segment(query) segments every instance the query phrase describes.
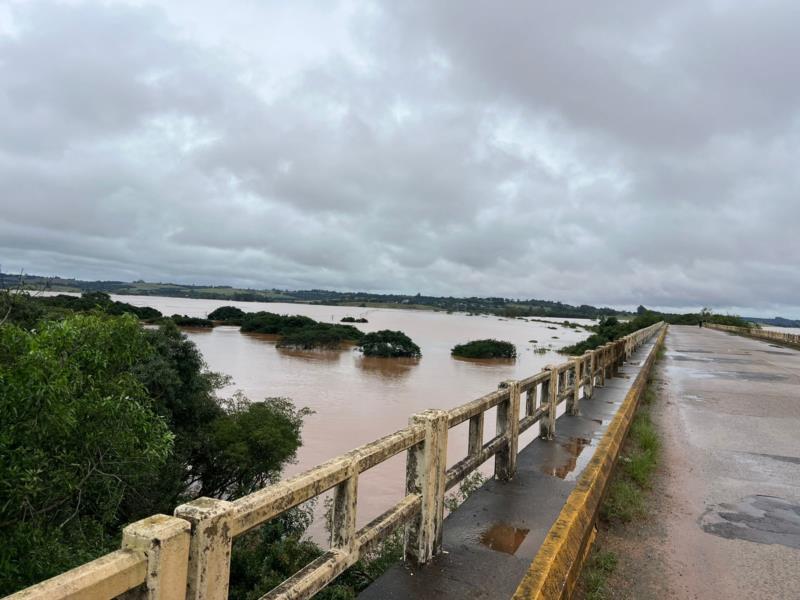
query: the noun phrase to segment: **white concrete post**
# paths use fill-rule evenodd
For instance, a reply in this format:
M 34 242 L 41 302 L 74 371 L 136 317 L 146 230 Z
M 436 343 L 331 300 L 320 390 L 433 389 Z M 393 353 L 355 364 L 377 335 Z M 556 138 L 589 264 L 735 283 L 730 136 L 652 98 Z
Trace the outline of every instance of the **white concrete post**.
M 347 479 L 334 487 L 334 494 L 333 513 L 331 527 L 331 547 L 349 551 L 354 549 L 356 526 L 358 477 L 357 462 L 354 458 L 347 469 Z
M 186 593 L 187 574 L 189 555 L 191 524 L 185 520 L 161 514 L 157 514 L 131 524 L 123 528 L 122 548 L 141 551 L 147 558 L 147 566 L 144 597 L 148 600 L 184 600 Z
M 568 398 L 567 403 L 567 410 L 568 414 L 575 416 L 579 415 L 579 407 L 582 375 L 581 375 L 582 359 L 579 357 L 572 360 L 574 374 L 573 381 L 573 392 L 571 398 Z
M 479 453 L 483 446 L 484 418 L 485 412 L 480 412 L 480 413 L 470 418 L 469 423 L 468 446 L 468 455 L 473 456 Z
M 506 387 L 509 391 L 509 398 L 497 406 L 497 436 L 504 435 L 507 440 L 506 446 L 495 455 L 495 478 L 502 481 L 512 480 L 516 473 L 516 468 L 518 448 L 519 423 L 520 389 L 519 381 L 510 380 L 500 384 L 501 389 Z
M 608 344 L 604 344 L 599 348 L 600 356 L 600 379 L 599 386 L 604 388 L 606 379 L 608 366 Z
M 533 415 L 536 409 L 536 385 L 532 385 L 526 393 L 525 416 L 529 416 Z
M 585 374 L 588 374 L 588 377 L 585 377 L 586 381 L 584 392 L 584 397 L 588 399 L 592 397 L 594 385 L 594 379 L 595 359 L 593 351 L 586 351 L 583 356 L 583 361 Z
M 540 420 L 540 437 L 547 440 L 552 440 L 555 434 L 557 403 L 559 381 L 559 377 L 557 369 L 554 365 L 549 365 L 544 368 L 545 371 L 550 371 L 550 379 L 542 383 L 542 402 L 547 402 L 547 411 Z
M 232 503 L 222 500 L 202 497 L 177 507 L 174 512 L 176 516 L 191 522 L 192 531 L 186 600 L 226 600 L 228 596 L 232 540 L 227 519 Z
M 410 417 L 410 425 L 415 426 L 422 425 L 425 430 L 424 441 L 409 449 L 407 453 L 406 482 L 406 493 L 418 493 L 421 497 L 421 507 L 420 514 L 409 522 L 405 529 L 404 552 L 406 559 L 419 564 L 427 563 L 441 550 L 442 526 L 444 511 L 444 498 L 446 487 L 446 460 L 448 425 L 448 415 L 447 411 L 431 409 Z

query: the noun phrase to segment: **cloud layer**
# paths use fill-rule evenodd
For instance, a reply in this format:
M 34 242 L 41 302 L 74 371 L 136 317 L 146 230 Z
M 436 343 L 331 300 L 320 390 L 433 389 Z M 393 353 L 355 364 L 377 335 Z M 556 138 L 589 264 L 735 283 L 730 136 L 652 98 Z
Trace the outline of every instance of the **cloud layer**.
M 552 298 L 583 304 L 744 307 L 754 314 L 800 314 L 800 198 L 800 81 L 794 75 L 800 50 L 798 3 L 769 0 L 756 6 L 734 1 L 606 2 L 575 7 L 567 3 L 402 2 L 350 3 L 228 3 L 224 13 L 211 1 L 187 3 L 19 2 L 0 10 L 0 254 L 4 268 L 91 278 L 148 279 L 274 287 L 305 287 Z

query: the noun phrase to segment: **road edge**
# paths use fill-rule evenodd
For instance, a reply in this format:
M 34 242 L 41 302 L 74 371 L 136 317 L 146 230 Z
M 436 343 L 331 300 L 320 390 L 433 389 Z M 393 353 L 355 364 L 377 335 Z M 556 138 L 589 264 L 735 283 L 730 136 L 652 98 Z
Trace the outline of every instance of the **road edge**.
M 659 349 L 663 344 L 668 329 L 666 325 L 659 334 L 644 363 L 621 405 L 600 442 L 591 460 L 584 470 L 556 520 L 548 532 L 543 543 L 513 596 L 513 600 L 551 599 L 570 598 L 580 575 L 583 564 L 592 546 L 595 535 L 595 522 L 613 470 L 642 395 L 644 391 Z

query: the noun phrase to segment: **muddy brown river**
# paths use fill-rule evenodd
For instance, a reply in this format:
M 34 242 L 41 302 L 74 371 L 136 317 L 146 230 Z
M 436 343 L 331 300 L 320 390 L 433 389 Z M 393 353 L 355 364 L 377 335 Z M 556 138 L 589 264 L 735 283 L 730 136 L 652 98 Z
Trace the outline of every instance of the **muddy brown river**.
M 422 358 L 418 360 L 365 358 L 352 348 L 331 352 L 277 350 L 273 337 L 241 333 L 237 327 L 217 327 L 212 330 L 185 330 L 189 338 L 198 345 L 210 369 L 232 376 L 232 384 L 220 392 L 227 396 L 240 389 L 253 401 L 276 396 L 290 397 L 298 407 L 308 407 L 315 412 L 305 420 L 302 444 L 295 463 L 285 469 L 284 476 L 292 475 L 407 425 L 409 415 L 430 408 L 451 408 L 492 391 L 503 380 L 528 376 L 550 363 L 566 360 L 554 350 L 585 338 L 586 330 L 562 327 L 558 318 L 552 324 L 494 317 L 427 311 L 225 301 L 115 295 L 113 299 L 154 307 L 167 316 L 176 313 L 202 317 L 221 305 L 235 305 L 249 312 L 263 310 L 283 314 L 302 314 L 324 322 L 338 322 L 343 316 L 364 317 L 370 322 L 356 326 L 366 332 L 384 329 L 402 330 L 421 347 Z M 381 514 L 404 495 L 405 455 L 399 455 L 363 474 L 359 479 L 358 526 Z M 456 360 L 449 353 L 454 344 L 482 338 L 494 338 L 515 343 L 519 354 L 516 361 Z M 466 455 L 466 423 L 450 431 L 448 443 L 448 464 L 452 464 Z M 485 440 L 494 435 L 495 416 L 491 410 L 486 419 Z M 522 437 L 520 447 L 529 442 L 538 430 L 535 426 Z M 318 523 L 310 530 L 315 538 L 325 537 Z M 484 473 L 491 473 L 491 460 L 484 465 Z M 544 354 L 534 352 L 534 347 L 547 348 Z

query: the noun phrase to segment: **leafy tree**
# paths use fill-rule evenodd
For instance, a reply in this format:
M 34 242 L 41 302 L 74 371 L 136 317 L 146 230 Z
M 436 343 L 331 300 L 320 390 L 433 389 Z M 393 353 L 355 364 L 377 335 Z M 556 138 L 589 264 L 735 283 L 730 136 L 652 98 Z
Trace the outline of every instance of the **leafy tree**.
M 400 331 L 384 330 L 379 331 L 366 334 L 358 344 L 365 356 L 388 357 L 420 357 L 421 353 L 420 349 L 407 335 Z
M 0 547 L 0 594 L 61 572 L 109 548 L 119 526 L 119 511 L 129 493 L 148 486 L 171 453 L 175 439 L 134 371 L 136 365 L 151 359 L 153 352 L 138 322 L 132 315 L 113 319 L 81 315 L 58 321 L 44 322 L 35 333 L 7 323 L 0 327 L 0 413 L 3 417 L 0 433 L 0 531 L 4 540 Z
M 463 344 L 459 344 L 452 348 L 451 353 L 454 356 L 466 358 L 482 358 L 486 359 L 499 358 L 512 359 L 517 357 L 516 348 L 513 343 L 492 339 L 484 339 L 480 340 L 476 340 Z
M 241 328 L 242 332 L 252 332 L 278 335 L 282 337 L 277 346 L 282 347 L 306 349 L 319 348 L 326 348 L 331 349 L 338 348 L 343 341 L 359 341 L 365 334 L 351 325 L 334 324 L 318 322 L 308 317 L 299 315 L 288 316 L 265 312 L 247 314 L 243 319 Z
M 32 332 L 7 322 L 0 327 L 0 494 L 0 594 L 7 593 L 86 562 L 118 546 L 118 534 L 123 524 L 157 512 L 171 513 L 177 504 L 201 495 L 233 499 L 277 479 L 284 464 L 293 459 L 301 442 L 300 433 L 307 410 L 297 410 L 287 398 L 273 398 L 251 403 L 242 394 L 221 402 L 214 395 L 227 379 L 208 370 L 197 348 L 169 320 L 156 330 L 144 330 L 133 315 L 118 317 L 95 314 L 69 316 L 59 321 L 41 321 Z
M 222 321 L 234 324 L 241 324 L 242 319 L 247 314 L 242 309 L 232 306 L 222 306 L 208 314 L 208 319 L 216 321 Z
M 208 319 L 183 315 L 173 314 L 169 319 L 180 327 L 212 328 L 213 328 L 215 324 L 212 320 Z

